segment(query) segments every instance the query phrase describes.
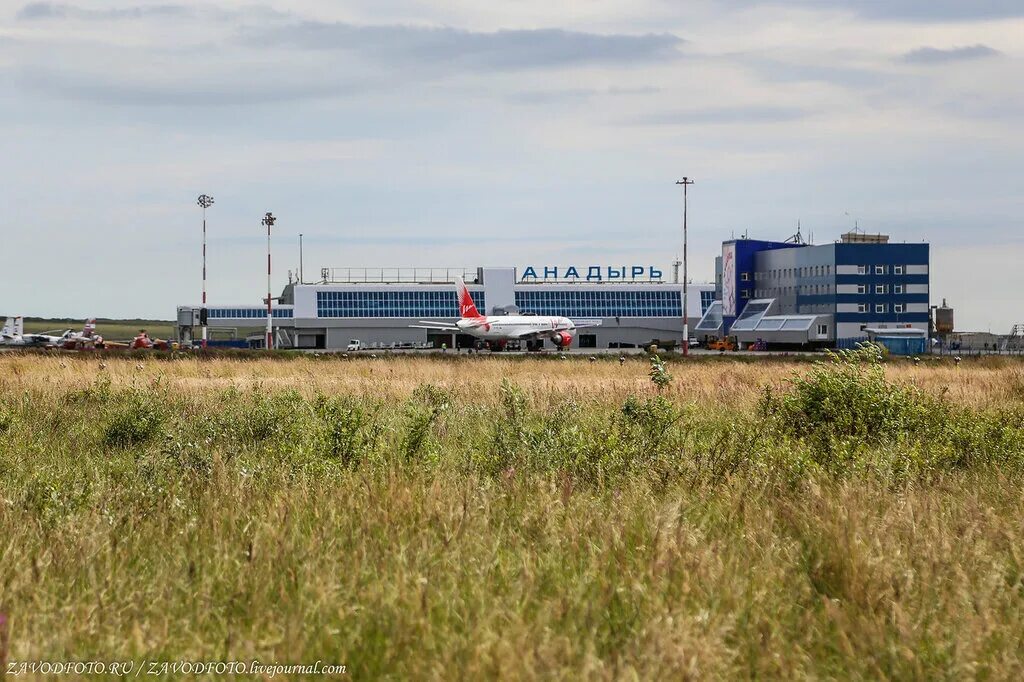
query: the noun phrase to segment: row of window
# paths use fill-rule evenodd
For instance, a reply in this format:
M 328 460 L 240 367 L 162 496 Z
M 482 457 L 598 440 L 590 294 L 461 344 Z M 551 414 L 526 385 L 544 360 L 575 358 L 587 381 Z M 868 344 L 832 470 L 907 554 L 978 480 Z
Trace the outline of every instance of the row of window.
M 831 285 L 801 285 L 784 287 L 755 289 L 752 294 L 754 298 L 763 298 L 793 295 L 829 295 L 837 293 L 835 287 Z M 875 295 L 886 295 L 890 293 L 890 286 L 885 284 L 877 284 L 872 288 Z M 902 283 L 891 286 L 892 294 L 899 295 L 906 293 L 906 287 Z M 857 285 L 857 295 L 867 295 L 869 290 L 867 285 Z M 741 292 L 741 298 L 750 298 L 751 294 L 747 289 Z
M 376 318 L 389 317 L 423 318 L 430 317 L 459 317 L 456 294 L 454 291 L 325 291 L 317 292 L 317 316 L 324 318 L 368 317 Z M 474 303 L 483 314 L 486 309 L 484 292 L 471 292 Z
M 889 265 L 873 265 L 873 271 L 875 275 L 883 275 L 888 274 L 889 269 Z M 867 265 L 857 265 L 857 275 L 868 275 L 872 270 L 871 266 Z M 892 274 L 897 275 L 904 275 L 906 267 L 903 265 L 892 265 Z
M 570 317 L 680 317 L 682 313 L 682 302 L 678 290 L 647 290 L 613 291 L 587 290 L 578 291 L 563 290 L 559 291 L 517 291 L 515 295 L 516 304 L 521 311 L 545 315 L 562 315 Z M 702 309 L 705 301 L 704 293 L 709 293 L 708 306 L 713 298 L 713 292 L 702 292 Z
M 832 272 L 832 265 L 818 265 L 801 267 L 773 269 L 761 272 L 755 272 L 754 275 L 755 280 L 774 279 L 793 277 L 812 277 L 831 276 Z M 750 273 L 743 272 L 740 277 L 741 281 L 750 281 Z
M 266 308 L 208 308 L 207 315 L 208 319 L 266 319 Z M 272 318 L 293 318 L 293 309 L 289 308 L 272 308 Z
M 772 269 L 753 273 L 754 281 L 771 280 L 782 278 L 807 277 L 827 277 L 832 275 L 832 265 L 810 266 Z M 873 273 L 877 275 L 887 275 L 891 271 L 893 275 L 905 275 L 907 265 L 868 265 L 856 265 L 858 275 L 865 275 Z M 751 280 L 751 272 L 740 272 L 740 281 L 746 282 Z
M 888 312 L 888 304 L 874 304 L 874 314 L 884 314 Z M 898 303 L 892 305 L 892 312 L 897 314 L 906 313 L 906 304 Z M 870 312 L 872 306 L 862 303 L 858 305 L 858 313 L 866 314 Z
M 878 295 L 883 295 L 889 293 L 889 285 L 879 284 L 881 285 L 875 285 L 874 289 L 874 293 Z M 892 286 L 892 293 L 897 295 L 905 293 L 905 286 L 901 284 L 897 284 Z M 867 293 L 867 289 L 866 285 L 857 285 L 857 293 L 862 295 Z
M 836 293 L 833 285 L 801 285 L 799 286 L 793 286 L 772 288 L 756 289 L 752 292 L 755 298 L 766 298 L 793 295 L 827 295 Z M 749 295 L 744 297 L 749 298 Z

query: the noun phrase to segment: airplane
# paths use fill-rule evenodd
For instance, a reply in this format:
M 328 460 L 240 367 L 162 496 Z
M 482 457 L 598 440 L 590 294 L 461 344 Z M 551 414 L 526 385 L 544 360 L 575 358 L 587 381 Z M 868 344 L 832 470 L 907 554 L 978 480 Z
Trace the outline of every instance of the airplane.
M 421 321 L 415 325 L 408 325 L 412 328 L 434 330 L 468 334 L 502 348 L 509 341 L 542 342 L 550 339 L 560 348 L 565 349 L 571 344 L 576 330 L 601 325 L 601 320 L 574 321 L 562 316 L 519 315 L 487 316 L 480 314 L 462 278 L 456 276 L 456 281 L 460 318 L 454 324 L 430 321 Z
M 70 330 L 64 331 L 60 336 L 56 336 L 44 333 L 34 334 L 24 334 L 24 321 L 22 316 L 17 316 L 13 318 L 8 317 L 0 333 L 0 345 L 4 346 L 25 347 L 50 347 L 59 346 L 67 336 L 71 334 Z
M 129 345 L 129 349 L 164 350 L 171 350 L 171 343 L 165 340 L 150 337 L 146 330 L 142 329 Z
M 0 332 L 0 342 L 7 341 L 23 335 L 23 319 L 20 315 L 16 317 L 7 317 L 4 325 Z
M 84 327 L 81 332 L 68 332 L 59 347 L 65 350 L 78 350 L 102 348 L 106 347 L 103 337 L 96 333 L 96 318 L 90 318 L 85 321 Z

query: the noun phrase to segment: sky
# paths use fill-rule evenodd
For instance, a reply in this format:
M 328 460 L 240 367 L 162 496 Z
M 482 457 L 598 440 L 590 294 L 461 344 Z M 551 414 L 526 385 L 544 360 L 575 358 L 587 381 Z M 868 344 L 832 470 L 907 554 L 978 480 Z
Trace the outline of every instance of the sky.
M 417 267 L 653 265 L 667 272 L 682 247 L 680 177 L 696 180 L 689 190 L 689 268 L 692 281 L 710 281 L 722 241 L 734 236 L 783 240 L 797 230 L 823 244 L 854 227 L 889 234 L 894 241 L 931 242 L 931 302 L 954 305 L 958 329 L 1005 331 L 1024 317 L 1024 4 L 1017 0 L 593 0 L 485 2 L 465 0 L 262 0 L 76 0 L 69 2 L 0 2 L 0 258 L 0 313 L 36 316 L 173 318 L 176 305 L 200 301 L 202 193 L 210 194 L 208 262 L 210 303 L 259 304 L 266 288 L 264 212 L 274 212 L 275 292 L 298 266 L 298 234 L 304 234 L 306 279 L 325 267 Z

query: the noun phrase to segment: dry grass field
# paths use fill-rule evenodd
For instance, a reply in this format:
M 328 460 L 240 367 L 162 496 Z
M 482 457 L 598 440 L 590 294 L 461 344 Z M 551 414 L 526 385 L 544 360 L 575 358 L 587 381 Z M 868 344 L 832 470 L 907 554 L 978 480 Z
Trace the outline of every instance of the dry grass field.
M 234 359 L 0 354 L 0 660 L 245 661 L 345 664 L 352 679 L 629 678 L 1020 679 L 1024 667 L 1024 365 L 1010 360 L 878 364 L 865 352 L 825 364 L 736 360 L 668 361 L 671 380 L 659 390 L 644 359 L 430 357 Z
M 185 356 L 170 363 L 162 358 L 142 355 L 119 361 L 118 355 L 0 355 L 0 389 L 67 391 L 106 377 L 115 388 L 143 387 L 156 382 L 174 392 L 201 394 L 233 388 L 247 390 L 257 387 L 267 391 L 296 390 L 306 396 L 322 393 L 406 399 L 423 383 L 451 389 L 467 400 L 488 402 L 498 399 L 496 388 L 506 378 L 536 397 L 557 398 L 568 395 L 603 397 L 613 402 L 655 390 L 647 377 L 645 360 L 632 358 L 622 365 L 615 358 L 603 357 L 591 364 L 583 355 L 564 361 L 553 358 L 536 360 L 519 356 L 489 357 L 452 356 L 427 358 L 403 355 L 370 359 L 369 354 L 341 357 L 298 357 L 287 360 L 213 359 Z M 1016 357 L 972 359 L 961 368 L 948 358 L 915 364 L 908 361 L 894 362 L 886 371 L 892 381 L 912 384 L 931 394 L 943 395 L 963 406 L 983 408 L 1024 400 L 1024 363 Z M 807 364 L 771 359 L 744 362 L 713 358 L 672 365 L 674 380 L 664 395 L 676 401 L 747 408 L 760 397 L 766 384 L 780 389 Z

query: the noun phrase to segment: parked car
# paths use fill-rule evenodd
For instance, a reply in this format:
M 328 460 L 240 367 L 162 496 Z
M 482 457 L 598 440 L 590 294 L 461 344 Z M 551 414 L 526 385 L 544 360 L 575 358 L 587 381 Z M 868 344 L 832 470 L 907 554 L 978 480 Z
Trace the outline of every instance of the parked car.
M 356 339 L 351 339 L 346 348 L 347 351 L 358 351 L 362 349 L 362 345 L 360 340 Z

